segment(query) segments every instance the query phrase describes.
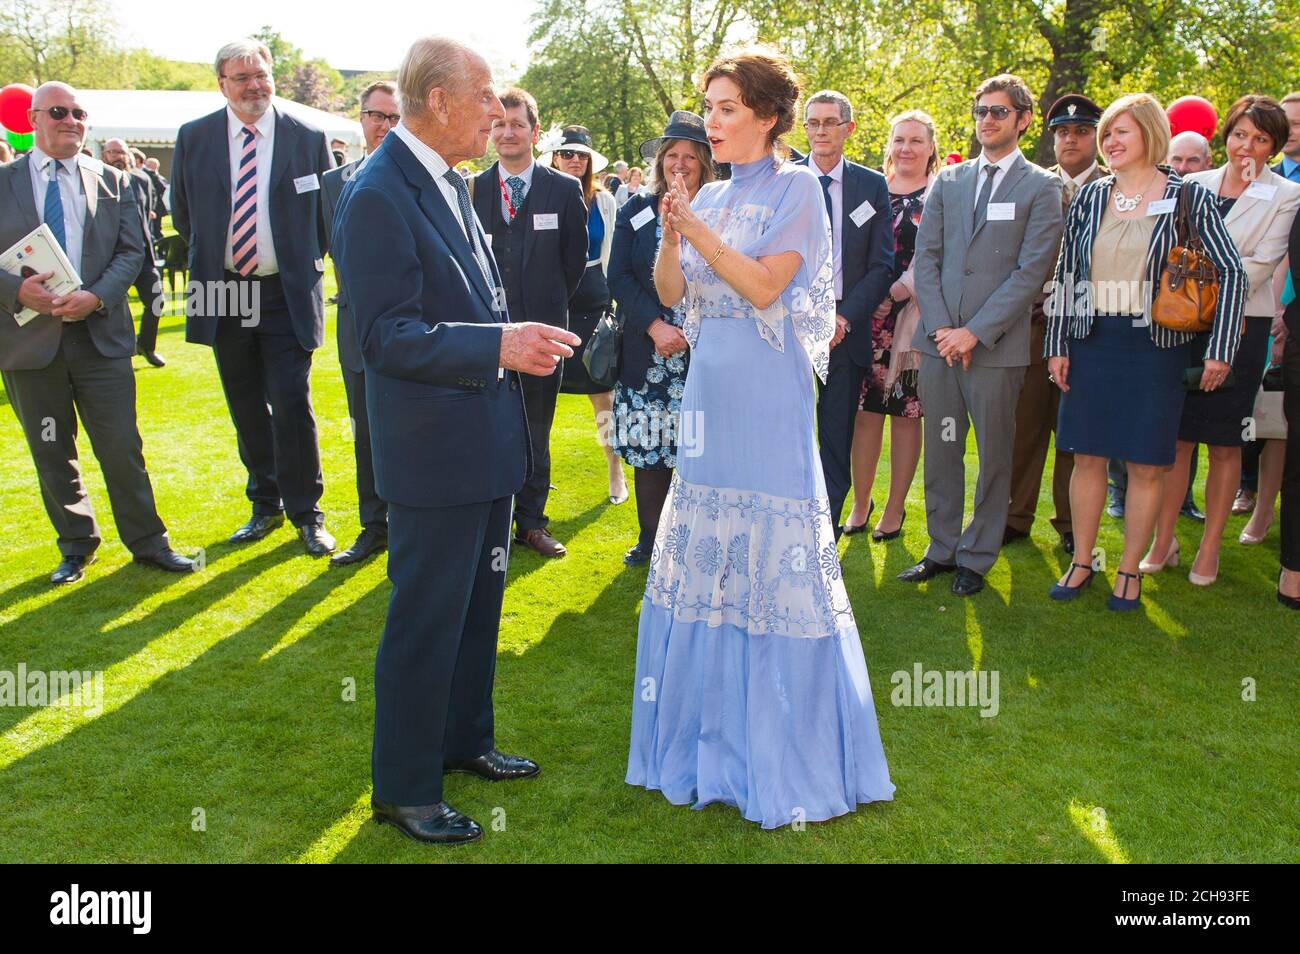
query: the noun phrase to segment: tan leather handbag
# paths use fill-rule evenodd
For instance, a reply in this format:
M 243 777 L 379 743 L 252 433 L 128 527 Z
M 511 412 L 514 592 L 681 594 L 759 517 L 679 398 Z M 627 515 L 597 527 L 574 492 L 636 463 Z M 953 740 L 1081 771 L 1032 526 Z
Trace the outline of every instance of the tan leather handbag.
M 1184 196 L 1188 188 L 1185 184 L 1179 193 L 1175 215 L 1176 244 L 1170 251 L 1160 277 L 1160 286 L 1153 302 L 1152 317 L 1155 323 L 1170 330 L 1192 334 L 1207 332 L 1212 328 L 1219 291 L 1217 269 L 1206 253 L 1200 237 L 1192 224 Z

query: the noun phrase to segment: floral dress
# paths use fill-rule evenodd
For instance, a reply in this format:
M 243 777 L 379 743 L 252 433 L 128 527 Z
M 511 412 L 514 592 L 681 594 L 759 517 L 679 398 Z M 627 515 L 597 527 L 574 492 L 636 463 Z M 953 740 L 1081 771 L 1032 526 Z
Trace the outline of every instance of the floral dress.
M 691 345 L 691 368 L 683 396 L 677 465 L 654 545 L 640 616 L 627 782 L 661 792 L 673 804 L 727 803 L 766 828 L 831 818 L 871 801 L 892 799 L 893 789 L 880 739 L 864 655 L 838 560 L 815 435 L 815 375 L 825 379 L 835 314 L 830 235 L 819 181 L 808 168 L 765 160 L 732 166 L 732 179 L 702 186 L 691 206 L 731 247 L 752 258 L 795 250 L 803 260 L 794 278 L 772 306 L 758 310 L 724 282 L 688 244 L 681 253 L 686 285 L 684 333 Z
M 680 425 L 681 400 L 684 394 L 689 360 L 689 349 L 666 358 L 654 352 L 642 386 L 634 391 L 620 381 L 615 384 L 613 411 L 614 425 L 611 431 L 611 446 L 632 467 L 651 470 L 672 469 L 676 467 L 677 441 Z M 680 328 L 685 322 L 684 308 L 680 305 L 668 315 L 663 316 L 663 320 Z
M 880 414 L 913 418 L 922 418 L 922 407 L 918 396 L 916 375 L 909 372 L 900 376 L 889 393 L 885 393 L 895 326 L 898 314 L 904 306 L 900 302 L 883 319 L 872 317 L 873 363 L 864 376 L 860 409 Z M 904 195 L 889 193 L 895 241 L 895 268 L 890 282 L 897 280 L 910 266 L 913 257 L 917 232 L 921 217 L 926 186 Z

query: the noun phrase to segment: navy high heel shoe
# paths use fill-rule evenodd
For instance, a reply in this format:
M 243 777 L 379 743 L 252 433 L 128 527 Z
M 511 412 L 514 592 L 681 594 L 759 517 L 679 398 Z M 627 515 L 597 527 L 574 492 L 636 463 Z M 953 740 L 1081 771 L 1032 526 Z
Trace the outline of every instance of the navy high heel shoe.
M 1077 598 L 1081 593 L 1083 589 L 1091 585 L 1095 573 L 1090 565 L 1072 562 L 1066 578 L 1068 584 L 1075 568 L 1087 570 L 1088 574 L 1084 581 L 1076 586 L 1071 586 L 1059 583 L 1053 585 L 1049 593 L 1050 598 L 1059 601 L 1068 601 Z
M 1121 578 L 1134 579 L 1138 581 L 1138 594 L 1136 598 L 1128 599 L 1117 596 L 1112 592 L 1108 606 L 1111 611 L 1127 611 L 1136 609 L 1140 606 L 1141 592 L 1141 575 L 1118 571 L 1117 576 Z M 1124 586 L 1124 593 L 1128 591 L 1127 581 Z

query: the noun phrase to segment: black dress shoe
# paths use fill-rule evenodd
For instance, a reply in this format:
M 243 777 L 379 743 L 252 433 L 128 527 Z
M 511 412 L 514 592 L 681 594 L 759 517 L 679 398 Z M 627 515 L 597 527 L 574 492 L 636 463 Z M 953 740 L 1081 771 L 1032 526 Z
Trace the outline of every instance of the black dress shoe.
M 532 777 L 540 774 L 540 768 L 536 763 L 523 757 L 504 754 L 492 748 L 485 754 L 471 760 L 445 760 L 444 765 L 444 773 L 464 773 L 473 774 L 489 781 L 505 781 Z
M 641 565 L 650 561 L 652 554 L 652 547 L 643 545 L 639 542 L 627 550 L 623 558 L 624 564 L 630 566 Z
M 321 525 L 307 525 L 299 528 L 299 535 L 304 544 L 307 553 L 314 558 L 318 558 L 334 552 L 337 547 L 336 539 Z
M 401 833 L 414 840 L 438 844 L 459 844 L 479 840 L 482 836 L 482 829 L 475 821 L 443 802 L 432 805 L 416 806 L 394 806 L 380 801 L 372 796 L 372 808 L 376 822 L 393 826 Z
M 1006 546 L 1019 540 L 1028 538 L 1031 535 L 1027 532 L 1009 526 L 1004 529 L 1002 542 L 1002 546 Z
M 1187 501 L 1180 510 L 1180 514 L 1189 518 L 1197 522 L 1204 523 L 1206 518 L 1204 513 L 1196 506 L 1194 502 Z
M 165 571 L 177 573 L 189 573 L 197 571 L 197 565 L 195 561 L 176 552 L 169 547 L 155 553 L 147 555 L 134 555 L 134 562 L 158 568 Z
M 83 556 L 79 555 L 65 555 L 56 569 L 51 575 L 51 582 L 55 584 L 70 584 L 79 581 L 84 575 L 84 567 L 96 561 L 94 553 Z
M 156 352 L 152 351 L 146 351 L 138 347 L 136 351 L 137 355 L 144 357 L 149 364 L 157 369 L 165 366 L 166 362 L 163 357 Z
M 1125 503 L 1123 497 L 1111 491 L 1108 496 L 1108 502 L 1106 508 L 1106 514 L 1112 518 L 1123 519 L 1125 515 Z
M 329 561 L 332 566 L 340 566 L 358 563 L 387 548 L 387 533 L 370 528 L 363 528 L 353 545 L 347 549 L 332 556 Z
M 919 563 L 899 573 L 896 578 L 900 581 L 916 583 L 928 581 L 941 574 L 952 572 L 957 569 L 956 565 L 942 564 L 927 558 L 923 558 Z
M 250 520 L 235 531 L 229 538 L 229 543 L 245 543 L 260 540 L 285 523 L 285 518 L 283 514 L 275 515 L 254 515 Z
M 951 590 L 954 595 L 963 597 L 975 595 L 984 588 L 984 577 L 978 573 L 965 567 L 958 567 L 952 585 Z
M 1074 555 L 1075 551 L 1075 540 L 1072 532 L 1066 532 L 1061 535 L 1061 545 L 1064 551 L 1070 555 Z

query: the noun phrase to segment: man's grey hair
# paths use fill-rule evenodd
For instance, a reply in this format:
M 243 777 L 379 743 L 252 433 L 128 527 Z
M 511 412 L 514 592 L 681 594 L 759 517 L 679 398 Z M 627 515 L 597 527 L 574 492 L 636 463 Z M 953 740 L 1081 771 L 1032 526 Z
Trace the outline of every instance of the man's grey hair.
M 853 107 L 848 97 L 837 91 L 827 89 L 819 91 L 811 95 L 805 104 L 805 119 L 809 107 L 815 103 L 827 103 L 836 105 L 839 109 L 841 123 L 853 122 Z
M 1169 149 L 1171 155 L 1181 147 L 1186 146 L 1194 146 L 1208 159 L 1212 153 L 1209 141 L 1201 133 L 1191 130 L 1184 130 L 1172 138 Z
M 624 171 L 629 169 L 628 162 L 621 160 L 617 160 L 614 164 L 614 169 L 617 171 Z
M 360 108 L 365 109 L 370 96 L 375 92 L 382 92 L 392 97 L 400 103 L 400 99 L 396 84 L 388 80 L 379 80 L 369 84 L 362 92 L 360 96 Z
M 419 116 L 427 112 L 428 93 L 436 87 L 456 92 L 462 90 L 468 81 L 469 66 L 478 56 L 471 48 L 457 40 L 442 36 L 425 36 L 414 41 L 405 55 L 399 68 L 397 82 L 403 113 Z
M 218 77 L 222 76 L 223 67 L 226 62 L 233 59 L 262 59 L 266 64 L 269 71 L 273 64 L 271 52 L 265 44 L 252 38 L 246 38 L 225 44 L 217 53 L 214 63 L 215 72 Z

